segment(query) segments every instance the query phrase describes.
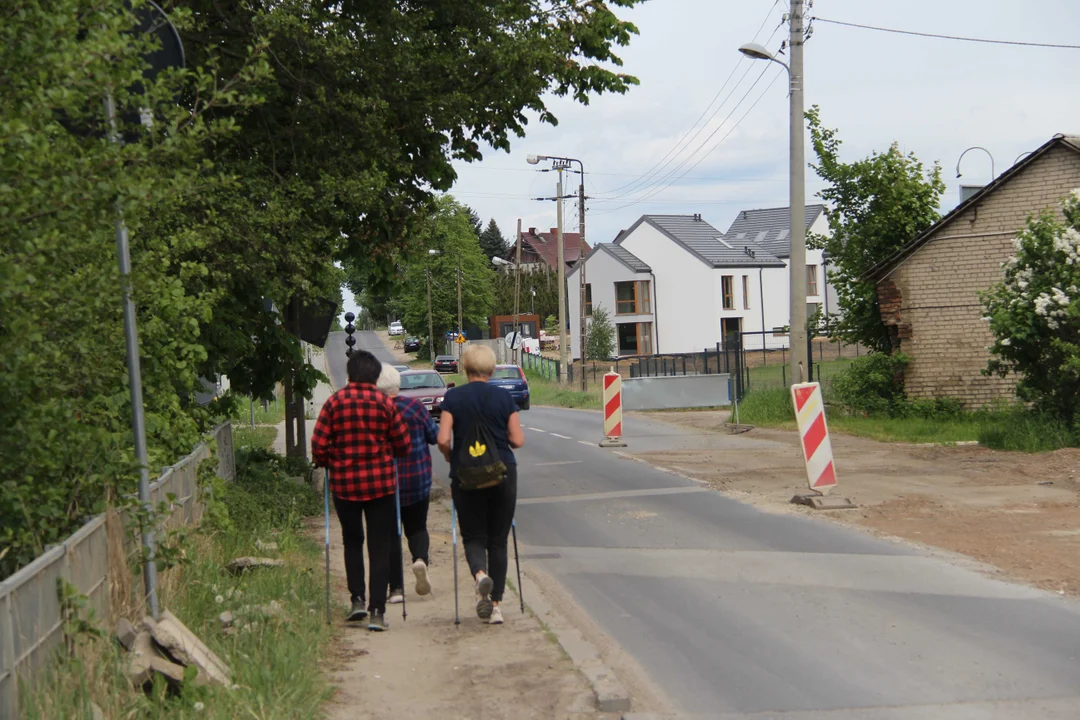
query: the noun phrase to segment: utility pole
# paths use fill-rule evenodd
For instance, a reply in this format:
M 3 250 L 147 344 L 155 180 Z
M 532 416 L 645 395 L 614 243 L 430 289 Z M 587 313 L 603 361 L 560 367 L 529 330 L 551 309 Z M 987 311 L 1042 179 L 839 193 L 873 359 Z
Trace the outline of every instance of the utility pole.
M 457 272 L 457 301 L 458 305 L 457 318 L 457 332 L 462 334 L 463 328 L 462 297 L 462 271 L 461 262 L 459 258 Z M 457 342 L 455 337 L 455 344 L 458 349 L 457 355 L 460 356 L 460 349 L 461 343 Z
M 790 361 L 789 374 L 792 384 L 810 381 L 806 374 L 807 362 L 806 294 L 807 274 L 806 265 L 805 216 L 804 101 L 804 64 L 803 60 L 804 42 L 804 0 L 790 0 L 790 178 L 789 192 L 791 240 L 790 245 Z
M 559 305 L 558 310 L 560 360 L 559 383 L 566 383 L 568 350 L 567 345 L 568 336 L 566 326 L 566 293 L 565 270 L 565 255 L 563 225 L 563 168 L 561 164 L 557 169 L 558 174 L 557 191 L 557 261 Z
M 520 288 L 521 257 L 522 235 L 522 221 L 519 217 L 517 224 L 516 251 L 515 274 L 514 305 L 514 331 L 515 335 L 520 332 L 519 308 Z M 520 365 L 520 348 L 512 350 L 515 364 Z
M 426 274 L 427 288 L 428 315 L 429 321 L 429 347 L 430 359 L 433 364 L 435 359 L 434 348 L 433 323 L 432 302 L 431 285 L 430 266 L 425 269 Z
M 579 216 L 579 258 L 578 262 L 579 282 L 579 320 L 581 371 L 581 391 L 587 391 L 586 371 L 586 341 L 587 337 L 586 326 L 586 274 L 585 261 L 586 257 L 585 250 L 585 201 L 584 172 L 582 166 L 581 179 L 578 192 Z

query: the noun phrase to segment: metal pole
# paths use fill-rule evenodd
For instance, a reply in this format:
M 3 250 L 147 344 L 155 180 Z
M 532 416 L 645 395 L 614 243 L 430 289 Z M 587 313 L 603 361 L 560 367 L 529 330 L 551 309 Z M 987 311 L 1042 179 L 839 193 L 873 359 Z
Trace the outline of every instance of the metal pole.
M 585 371 L 586 365 L 586 342 L 587 338 L 586 321 L 586 290 L 585 243 L 585 196 L 583 163 L 578 162 L 581 167 L 581 180 L 578 193 L 579 211 L 579 258 L 578 265 L 579 273 L 580 297 L 579 304 L 580 316 L 579 320 L 581 369 L 581 391 L 587 390 L 587 383 Z
M 457 325 L 458 323 L 457 332 L 461 333 L 463 329 L 462 296 L 462 271 L 461 262 L 459 258 L 457 272 L 457 296 L 458 306 Z M 460 349 L 461 343 L 455 343 L 459 349 L 457 353 L 460 357 Z
M 116 204 L 115 228 L 119 269 L 124 298 L 123 318 L 124 324 L 134 440 L 135 459 L 139 466 L 138 497 L 147 513 L 152 511 L 141 375 L 135 307 L 132 296 L 131 274 L 131 263 L 127 229 L 123 219 L 119 199 Z M 143 566 L 145 590 L 151 617 L 156 620 L 159 616 L 154 529 L 150 520 L 142 525 L 142 541 L 145 551 Z M 116 131 L 116 109 L 111 93 L 106 93 L 105 109 L 112 142 L 119 144 L 120 139 Z
M 430 358 L 433 363 L 435 359 L 434 348 L 433 323 L 430 267 L 426 267 L 427 294 L 429 325 L 429 348 Z
M 806 377 L 807 357 L 806 306 L 805 185 L 803 86 L 803 61 L 804 39 L 803 34 L 804 0 L 791 0 L 790 15 L 790 200 L 791 249 L 790 254 L 790 379 L 792 384 L 803 382 Z
M 517 235 L 515 273 L 514 304 L 514 324 L 513 326 L 515 335 L 519 332 L 520 328 L 519 309 L 520 287 L 521 257 L 522 235 L 522 220 L 519 218 L 517 222 Z M 520 349 L 512 349 L 515 364 L 521 365 L 521 354 Z
M 557 272 L 559 301 L 558 310 L 560 354 L 560 364 L 558 376 L 559 382 L 566 382 L 565 376 L 568 352 L 567 343 L 568 337 L 566 325 L 567 320 L 566 309 L 565 253 L 563 227 L 563 168 L 561 165 L 558 169 L 557 198 Z

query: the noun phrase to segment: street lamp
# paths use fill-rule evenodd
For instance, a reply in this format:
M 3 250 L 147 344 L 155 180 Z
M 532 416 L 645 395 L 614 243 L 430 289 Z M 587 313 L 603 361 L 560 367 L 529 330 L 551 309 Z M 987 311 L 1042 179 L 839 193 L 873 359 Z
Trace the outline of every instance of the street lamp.
M 434 350 L 433 327 L 432 295 L 431 290 L 430 258 L 441 254 L 439 250 L 430 248 L 427 252 L 428 258 L 428 262 L 425 269 L 427 288 L 428 313 L 429 319 L 429 352 L 432 363 L 434 363 L 435 357 Z
M 808 350 L 806 320 L 806 248 L 804 118 L 803 98 L 804 0 L 791 0 L 789 18 L 790 65 L 780 60 L 763 46 L 753 43 L 742 45 L 738 50 L 749 58 L 774 62 L 785 68 L 789 77 L 790 117 L 789 184 L 790 226 L 790 336 L 791 349 L 789 367 L 791 384 L 812 380 L 807 376 Z
M 585 206 L 584 169 L 582 161 L 568 157 L 530 154 L 526 158 L 527 164 L 536 165 L 542 161 L 552 160 L 552 167 L 559 173 L 556 197 L 557 206 L 558 246 L 559 327 L 560 347 L 560 381 L 564 381 L 568 368 L 568 346 L 566 308 L 565 253 L 563 234 L 562 203 L 563 198 L 562 173 L 574 163 L 579 165 L 580 181 L 578 190 L 579 212 L 579 258 L 576 265 L 579 275 L 579 325 L 582 385 L 585 390 L 585 361 L 586 327 L 585 305 L 586 291 L 584 241 L 585 243 Z

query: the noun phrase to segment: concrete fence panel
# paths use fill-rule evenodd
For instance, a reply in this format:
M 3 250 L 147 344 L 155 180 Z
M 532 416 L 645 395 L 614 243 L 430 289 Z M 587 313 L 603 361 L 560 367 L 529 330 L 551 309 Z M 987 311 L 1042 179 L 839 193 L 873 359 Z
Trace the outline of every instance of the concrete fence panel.
M 727 406 L 731 404 L 730 391 L 730 374 L 713 374 L 709 375 L 684 375 L 623 379 L 623 410 L 645 410 L 691 408 Z

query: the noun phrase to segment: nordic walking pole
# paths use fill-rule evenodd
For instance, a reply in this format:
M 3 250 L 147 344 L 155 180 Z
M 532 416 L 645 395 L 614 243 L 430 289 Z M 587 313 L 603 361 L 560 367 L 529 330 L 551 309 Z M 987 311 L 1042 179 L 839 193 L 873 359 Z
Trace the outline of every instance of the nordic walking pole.
M 458 585 L 457 535 L 456 514 L 456 507 L 452 501 L 452 538 L 453 566 L 455 606 L 455 625 L 460 625 L 459 612 Z
M 404 556 L 401 548 L 402 532 L 400 496 L 400 486 L 397 485 L 395 495 L 395 501 L 397 521 L 398 549 L 400 563 L 401 567 L 402 587 L 402 616 L 403 622 L 407 619 L 406 606 L 406 596 L 404 586 Z
M 512 520 L 512 531 L 515 556 L 515 562 L 517 574 L 518 586 L 518 590 L 521 612 L 524 613 L 524 605 L 522 584 L 519 558 L 518 553 L 518 547 L 516 535 L 516 522 Z
M 330 535 L 329 512 L 329 470 L 325 468 L 324 489 L 325 533 L 325 553 L 326 575 L 326 621 L 328 625 L 331 624 L 330 598 Z

